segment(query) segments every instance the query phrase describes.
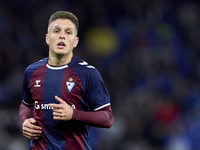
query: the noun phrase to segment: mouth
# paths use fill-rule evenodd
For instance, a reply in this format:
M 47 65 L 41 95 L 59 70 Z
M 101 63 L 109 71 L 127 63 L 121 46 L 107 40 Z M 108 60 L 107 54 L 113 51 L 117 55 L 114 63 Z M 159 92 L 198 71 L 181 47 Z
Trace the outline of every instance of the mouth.
M 59 42 L 57 45 L 57 47 L 62 49 L 63 48 L 67 45 L 63 42 Z

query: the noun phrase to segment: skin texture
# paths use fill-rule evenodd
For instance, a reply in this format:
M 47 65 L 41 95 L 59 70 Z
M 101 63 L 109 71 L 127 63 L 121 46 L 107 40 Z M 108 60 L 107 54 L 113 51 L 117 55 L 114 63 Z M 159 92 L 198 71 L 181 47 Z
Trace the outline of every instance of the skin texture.
M 67 19 L 57 19 L 49 25 L 48 29 L 48 33 L 46 35 L 46 42 L 49 46 L 49 59 L 48 64 L 54 66 L 62 66 L 67 64 L 71 61 L 73 54 L 73 49 L 77 46 L 79 39 L 77 36 L 77 31 L 74 24 L 69 20 Z M 61 104 L 49 104 L 49 107 L 53 107 L 53 119 L 58 120 L 64 120 L 66 121 L 71 119 L 73 115 L 73 109 L 64 101 L 60 98 L 56 96 L 55 95 L 55 99 Z M 30 139 L 38 139 L 42 132 L 42 130 L 40 126 L 35 125 L 37 121 L 33 118 L 29 118 L 24 121 L 22 125 L 22 129 L 23 133 L 24 136 Z
M 72 119 L 73 111 L 73 109 L 64 101 L 60 98 L 56 96 L 55 95 L 55 99 L 61 104 L 50 104 L 47 106 L 52 107 L 53 107 L 53 119 L 56 120 L 64 120 L 66 121 Z
M 36 124 L 36 120 L 33 118 L 28 118 L 30 119 L 26 119 L 23 124 L 22 127 L 23 131 L 23 135 L 28 138 L 31 139 L 38 139 L 42 132 L 42 128 L 39 126 L 34 125 Z
M 49 64 L 55 66 L 60 66 L 68 64 L 71 60 L 73 53 L 73 48 L 77 46 L 79 39 L 77 36 L 77 32 L 75 26 L 70 20 L 66 19 L 58 19 L 56 20 L 50 24 L 49 31 L 48 35 L 47 33 L 46 36 L 46 42 L 49 46 Z M 60 42 L 64 44 L 64 46 L 60 46 L 58 45 Z

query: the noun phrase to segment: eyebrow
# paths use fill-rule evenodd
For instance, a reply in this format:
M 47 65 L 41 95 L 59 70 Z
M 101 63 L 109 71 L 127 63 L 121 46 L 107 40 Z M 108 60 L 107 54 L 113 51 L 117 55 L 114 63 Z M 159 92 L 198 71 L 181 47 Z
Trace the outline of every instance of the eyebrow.
M 53 29 L 60 28 L 58 29 L 63 28 L 61 26 L 57 25 L 53 26 L 52 29 Z M 72 30 L 73 32 L 74 29 L 70 27 L 66 27 L 68 28 L 65 28 L 65 30 Z
M 53 25 L 55 26 L 49 26 L 47 31 L 49 34 L 51 28 L 52 31 L 53 29 L 54 31 L 57 27 L 58 29 L 63 28 L 58 24 Z M 75 33 L 77 37 L 77 33 L 76 28 L 68 27 L 66 27 L 65 30 L 72 30 L 70 31 L 75 32 Z

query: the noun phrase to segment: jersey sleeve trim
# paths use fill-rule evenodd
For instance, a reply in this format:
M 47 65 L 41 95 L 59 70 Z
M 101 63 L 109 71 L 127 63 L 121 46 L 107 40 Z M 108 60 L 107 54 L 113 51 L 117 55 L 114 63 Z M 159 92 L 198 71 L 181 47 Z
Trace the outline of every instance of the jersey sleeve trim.
M 108 103 L 106 104 L 101 106 L 93 110 L 95 111 L 99 110 L 110 105 L 110 103 Z
M 35 104 L 33 103 L 27 103 L 23 100 L 22 100 L 25 105 L 29 105 L 30 106 Z

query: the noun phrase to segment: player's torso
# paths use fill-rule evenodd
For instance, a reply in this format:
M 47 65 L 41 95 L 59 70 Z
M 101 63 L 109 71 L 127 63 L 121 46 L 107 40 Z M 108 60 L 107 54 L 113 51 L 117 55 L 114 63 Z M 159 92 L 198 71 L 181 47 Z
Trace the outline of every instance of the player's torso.
M 48 65 L 43 65 L 34 72 L 29 82 L 30 90 L 33 99 L 35 103 L 35 109 L 42 110 L 50 109 L 47 104 L 52 103 L 58 103 L 55 99 L 55 95 L 62 98 L 65 101 L 71 106 L 74 108 L 76 107 L 80 109 L 81 98 L 82 94 L 82 83 L 80 79 L 76 73 L 73 69 L 67 66 L 61 67 L 60 68 L 56 67 L 52 67 Z
M 45 145 L 49 145 L 55 146 L 55 148 L 59 147 L 63 144 L 63 150 L 67 143 L 69 147 L 72 143 L 73 148 L 75 145 L 80 148 L 79 145 L 81 143 L 74 143 L 72 142 L 68 143 L 67 140 L 68 138 L 77 137 L 84 143 L 84 133 L 87 130 L 84 124 L 80 123 L 77 124 L 75 121 L 58 121 L 53 119 L 53 114 L 52 108 L 48 107 L 48 103 L 59 103 L 55 99 L 55 95 L 61 98 L 65 101 L 74 109 L 82 109 L 83 102 L 83 86 L 81 81 L 78 75 L 72 68 L 68 66 L 58 67 L 52 67 L 46 64 L 41 66 L 36 70 L 35 70 L 30 79 L 29 84 L 31 94 L 35 104 L 34 109 L 34 117 L 37 121 L 38 125 L 43 128 L 43 132 L 44 138 L 48 139 Z M 48 144 L 49 139 L 51 141 L 57 141 L 55 145 Z M 85 147 L 82 143 L 81 147 Z

